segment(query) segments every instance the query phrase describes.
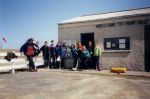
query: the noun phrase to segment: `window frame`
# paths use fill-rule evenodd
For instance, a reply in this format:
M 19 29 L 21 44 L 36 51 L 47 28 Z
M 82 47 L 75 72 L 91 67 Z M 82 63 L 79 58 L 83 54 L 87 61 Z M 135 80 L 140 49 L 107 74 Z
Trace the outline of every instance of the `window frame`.
M 114 37 L 112 38 L 104 38 L 104 50 L 130 50 L 130 37 Z M 122 39 L 125 39 L 125 42 L 124 43 L 120 43 L 120 42 L 118 41 Z M 111 43 L 111 47 L 109 48 L 107 47 L 107 43 L 110 42 Z M 120 48 L 120 46 L 121 44 L 125 44 L 125 48 Z M 115 46 L 112 46 L 113 45 Z

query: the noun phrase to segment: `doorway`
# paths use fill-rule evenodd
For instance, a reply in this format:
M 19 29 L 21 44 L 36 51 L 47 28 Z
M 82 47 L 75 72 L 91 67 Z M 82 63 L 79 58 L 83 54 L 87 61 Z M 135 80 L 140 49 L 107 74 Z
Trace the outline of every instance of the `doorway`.
M 145 50 L 145 71 L 150 72 L 150 25 L 146 25 L 144 29 L 144 36 Z
M 81 42 L 83 46 L 84 44 L 87 48 L 88 46 L 89 41 L 93 41 L 91 42 L 94 43 L 94 33 L 81 33 Z

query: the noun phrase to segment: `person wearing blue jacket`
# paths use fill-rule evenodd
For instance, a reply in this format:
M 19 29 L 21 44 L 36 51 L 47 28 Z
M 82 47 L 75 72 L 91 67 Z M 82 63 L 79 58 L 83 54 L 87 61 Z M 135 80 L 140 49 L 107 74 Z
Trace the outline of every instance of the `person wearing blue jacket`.
M 50 50 L 50 63 L 51 61 L 50 68 L 53 69 L 55 67 L 56 63 L 56 55 L 55 57 L 56 53 L 55 50 L 56 52 L 54 44 L 54 40 L 52 40 L 51 43 L 50 48 L 49 46 Z
M 65 68 L 64 64 L 66 56 L 67 51 L 67 47 L 65 43 L 63 45 L 62 43 L 61 52 L 61 57 L 60 55 L 61 59 L 61 69 L 64 69 Z
M 77 65 L 78 56 L 78 52 L 74 44 L 72 44 L 71 47 L 71 51 L 73 60 L 74 60 L 73 64 L 73 68 L 75 68 Z
M 55 53 L 56 59 L 56 68 L 61 68 L 60 64 L 61 60 L 60 58 L 61 54 L 61 44 L 62 43 L 58 42 L 55 48 L 56 55 Z
M 21 46 L 20 50 L 21 54 L 24 53 L 24 54 L 27 58 L 29 62 L 29 72 L 35 72 L 38 70 L 35 69 L 35 65 L 33 59 L 33 58 L 35 55 L 35 50 L 34 45 L 36 45 L 32 42 L 34 41 L 33 38 L 32 38 L 28 39 L 28 40 L 25 44 Z

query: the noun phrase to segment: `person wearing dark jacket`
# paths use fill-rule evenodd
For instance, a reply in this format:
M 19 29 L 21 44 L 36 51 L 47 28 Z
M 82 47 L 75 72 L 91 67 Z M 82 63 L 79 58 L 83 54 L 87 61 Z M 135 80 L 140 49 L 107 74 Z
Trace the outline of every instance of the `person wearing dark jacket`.
M 33 60 L 34 54 L 34 49 L 35 51 L 33 40 L 31 37 L 29 40 L 28 38 L 28 41 L 20 48 L 20 52 L 23 53 L 24 53 L 24 56 L 25 54 L 29 62 L 29 70 L 30 72 L 34 72 L 38 71 L 35 69 L 35 65 Z
M 65 69 L 65 60 L 67 51 L 67 47 L 65 43 L 63 45 L 62 43 L 61 52 L 61 69 Z
M 89 51 L 91 58 L 89 61 L 90 61 L 89 64 L 90 62 L 88 70 L 89 69 L 96 69 L 94 66 L 94 61 L 93 63 L 94 59 L 93 57 L 94 51 L 94 43 L 91 41 L 89 41 L 87 50 Z
M 56 53 L 55 50 L 56 52 L 54 44 L 54 40 L 52 40 L 51 43 L 50 48 L 49 46 L 50 50 L 50 57 L 51 55 L 50 59 L 51 63 L 51 67 L 49 68 L 54 68 L 55 66 L 56 56 L 55 58 Z
M 40 49 L 40 53 L 41 51 L 43 55 L 44 64 L 45 68 L 48 68 L 50 62 L 49 61 L 49 51 L 48 42 L 46 40 L 44 44 Z
M 61 60 L 60 58 L 61 54 L 61 44 L 62 43 L 58 42 L 55 48 L 56 56 L 55 54 L 56 58 L 56 68 L 60 68 L 60 64 Z
M 35 56 L 38 56 L 40 52 L 39 43 L 39 41 L 35 41 L 37 42 L 34 44 L 35 51 L 34 55 L 35 53 Z
M 74 44 L 71 45 L 71 50 L 73 61 L 74 59 L 73 67 L 74 69 L 77 65 L 78 56 L 78 52 Z

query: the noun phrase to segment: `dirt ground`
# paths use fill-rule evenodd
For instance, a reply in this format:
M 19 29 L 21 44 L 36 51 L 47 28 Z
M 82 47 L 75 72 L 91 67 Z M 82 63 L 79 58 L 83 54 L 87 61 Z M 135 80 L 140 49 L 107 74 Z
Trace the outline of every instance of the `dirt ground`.
M 21 72 L 13 74 L 0 74 L 0 99 L 150 99 L 150 78 L 148 77 L 125 76 L 111 75 L 92 74 L 87 71 L 78 71 L 80 72 L 74 71 L 68 71 L 70 72 L 59 70 L 61 71 L 43 70 L 35 73 L 33 72 Z

